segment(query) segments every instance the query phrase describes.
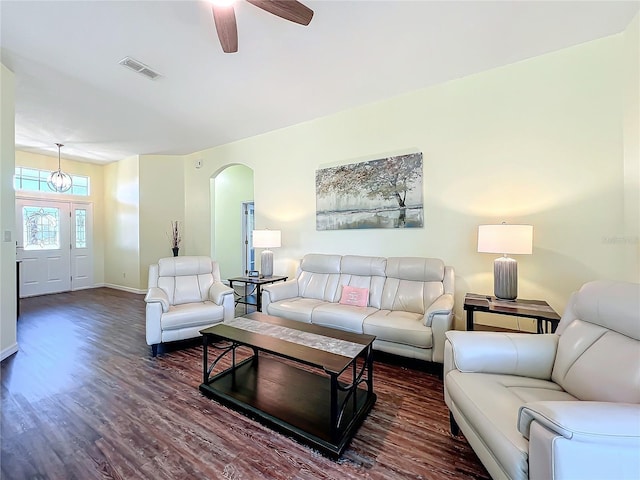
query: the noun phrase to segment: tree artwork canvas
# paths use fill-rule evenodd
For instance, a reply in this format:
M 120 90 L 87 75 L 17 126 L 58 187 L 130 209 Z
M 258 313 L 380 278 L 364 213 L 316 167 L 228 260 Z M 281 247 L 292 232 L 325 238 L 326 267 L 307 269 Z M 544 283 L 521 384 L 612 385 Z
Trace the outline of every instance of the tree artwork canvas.
M 316 171 L 316 230 L 362 229 L 375 228 L 423 228 L 423 167 L 422 152 L 321 169 Z

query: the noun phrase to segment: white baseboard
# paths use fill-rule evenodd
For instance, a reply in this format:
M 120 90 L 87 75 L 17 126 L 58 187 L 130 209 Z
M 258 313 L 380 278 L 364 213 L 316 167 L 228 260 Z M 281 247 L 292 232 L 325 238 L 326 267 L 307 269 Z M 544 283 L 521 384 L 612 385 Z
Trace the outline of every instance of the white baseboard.
M 19 344 L 15 343 L 14 344 L 6 348 L 0 352 L 0 361 L 1 361 L 18 352 L 18 345 Z
M 134 289 L 134 288 L 119 285 L 106 283 L 101 285 L 101 286 L 115 289 L 132 293 L 143 295 L 147 293 L 147 290 Z

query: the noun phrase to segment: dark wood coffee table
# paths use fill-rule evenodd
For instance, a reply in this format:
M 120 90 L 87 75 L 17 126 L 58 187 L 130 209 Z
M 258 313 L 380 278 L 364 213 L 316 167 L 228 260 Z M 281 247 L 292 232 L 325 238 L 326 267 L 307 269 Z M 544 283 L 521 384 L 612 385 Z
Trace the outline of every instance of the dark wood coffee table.
M 203 330 L 203 382 L 199 388 L 202 393 L 271 427 L 315 448 L 333 458 L 339 457 L 376 401 L 373 384 L 372 344 L 375 336 L 347 332 L 280 318 L 256 312 L 225 322 Z M 231 367 L 212 376 L 213 371 L 220 360 L 231 354 Z M 253 354 L 240 361 L 236 359 L 236 350 L 242 346 L 251 348 Z M 209 364 L 209 349 L 215 349 L 215 359 Z

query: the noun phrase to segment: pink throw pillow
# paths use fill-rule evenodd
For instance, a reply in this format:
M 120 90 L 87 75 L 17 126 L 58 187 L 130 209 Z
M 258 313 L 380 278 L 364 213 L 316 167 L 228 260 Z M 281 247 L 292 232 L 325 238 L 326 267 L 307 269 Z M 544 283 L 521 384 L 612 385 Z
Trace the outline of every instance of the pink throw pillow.
M 369 291 L 367 288 L 360 288 L 349 286 L 343 286 L 341 298 L 339 303 L 341 304 L 357 306 L 362 307 L 366 307 L 368 303 L 368 299 Z

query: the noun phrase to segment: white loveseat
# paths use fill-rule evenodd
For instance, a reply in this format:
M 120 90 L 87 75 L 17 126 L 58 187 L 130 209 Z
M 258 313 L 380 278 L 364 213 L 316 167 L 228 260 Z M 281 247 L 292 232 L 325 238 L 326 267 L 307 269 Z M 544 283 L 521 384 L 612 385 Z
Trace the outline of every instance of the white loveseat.
M 233 290 L 221 282 L 218 263 L 205 256 L 162 257 L 157 264 L 149 266 L 148 291 L 145 298 L 146 306 L 146 343 L 152 346 L 152 354 L 156 357 L 158 345 L 162 343 L 198 337 L 202 329 L 220 322 L 231 320 L 234 316 L 234 299 Z
M 272 315 L 358 333 L 375 335 L 374 349 L 411 358 L 442 363 L 444 358 L 444 333 L 452 328 L 453 318 L 454 270 L 438 259 L 411 257 L 378 257 L 347 255 L 307 254 L 301 261 L 295 278 L 286 282 L 264 286 L 262 296 L 262 311 Z M 340 303 L 346 286 L 365 292 L 364 307 Z
M 469 332 L 447 332 L 444 385 L 445 400 L 452 416 L 452 434 L 459 428 L 494 479 L 574 480 L 605 479 L 640 479 L 640 284 L 598 281 L 588 283 L 572 296 L 555 334 L 536 335 L 519 333 Z

